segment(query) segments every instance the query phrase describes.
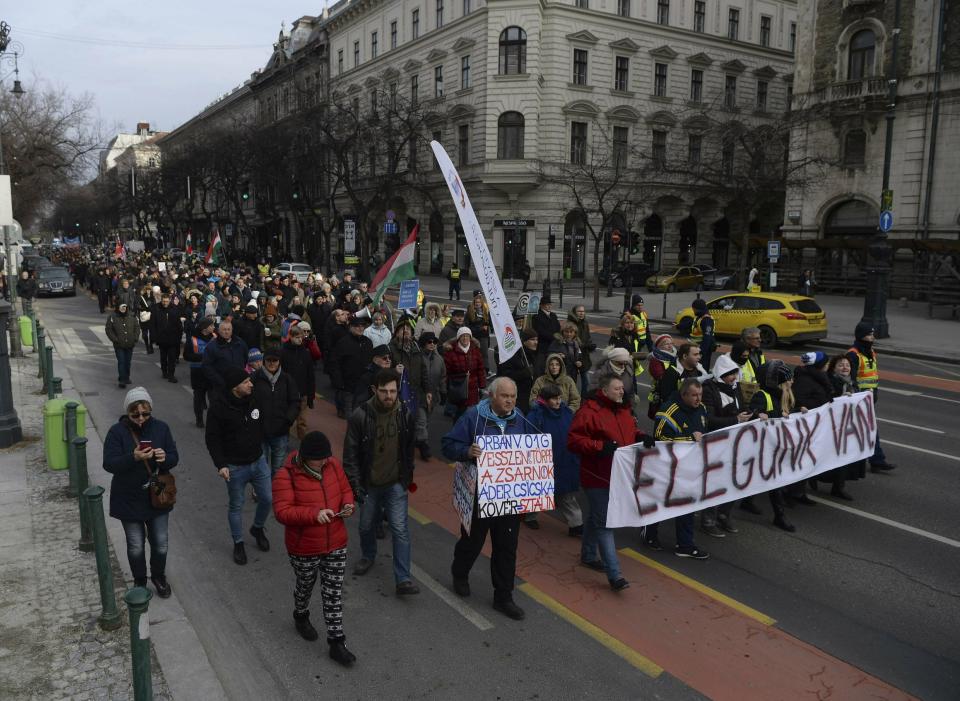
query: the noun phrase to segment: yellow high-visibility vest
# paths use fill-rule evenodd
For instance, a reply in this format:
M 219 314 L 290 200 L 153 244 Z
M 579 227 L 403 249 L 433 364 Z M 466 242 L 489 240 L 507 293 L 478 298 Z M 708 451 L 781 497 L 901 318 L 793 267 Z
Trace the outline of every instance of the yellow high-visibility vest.
M 695 317 L 692 323 L 690 334 L 688 339 L 691 344 L 700 345 L 703 339 L 704 334 L 701 326 L 704 319 L 712 318 L 709 314 L 705 314 L 699 317 Z
M 646 340 L 648 331 L 648 314 L 644 311 L 638 316 L 636 313 L 630 312 L 635 322 L 635 326 L 636 332 L 640 339 Z
M 859 360 L 859 365 L 857 375 L 857 384 L 861 390 L 872 390 L 877 388 L 879 384 L 879 373 L 876 353 L 873 350 L 870 357 L 864 355 L 856 347 L 851 347 L 848 352 L 855 352 Z

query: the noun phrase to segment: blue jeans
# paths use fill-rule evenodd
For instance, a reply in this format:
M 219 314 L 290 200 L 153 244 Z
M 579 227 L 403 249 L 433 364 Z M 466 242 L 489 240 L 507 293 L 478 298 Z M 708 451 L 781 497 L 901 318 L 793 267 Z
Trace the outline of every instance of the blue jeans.
M 115 353 L 118 365 L 118 382 L 123 383 L 130 383 L 131 366 L 133 354 L 133 348 L 120 348 L 115 346 Z
M 289 444 L 289 434 L 284 435 L 271 438 L 265 438 L 262 444 L 263 454 L 271 470 L 271 478 L 278 471 L 285 461 L 288 452 Z
M 690 513 L 674 518 L 676 538 L 676 545 L 683 547 L 689 547 L 695 545 L 693 537 L 694 531 L 694 513 Z M 659 523 L 655 523 L 645 527 L 645 532 L 644 537 L 648 540 L 657 539 Z
M 375 526 L 384 513 L 392 531 L 394 577 L 397 583 L 411 580 L 410 570 L 411 550 L 408 522 L 408 499 L 406 489 L 398 482 L 388 486 L 369 488 L 364 502 L 361 507 L 359 528 L 361 544 L 361 554 L 363 558 L 373 561 L 377 553 L 377 542 L 375 532 Z
M 588 500 L 588 514 L 584 521 L 584 529 L 582 537 L 581 560 L 585 562 L 591 562 L 597 560 L 597 553 L 599 548 L 599 556 L 605 567 L 608 579 L 613 582 L 621 577 L 621 572 L 616 550 L 614 531 L 606 526 L 609 489 L 601 488 L 589 488 L 584 490 Z
M 578 375 L 578 388 L 581 396 L 584 402 L 589 395 L 589 370 L 581 369 Z
M 165 576 L 165 568 L 168 546 L 168 512 L 145 522 L 121 520 L 126 538 L 127 556 L 134 579 L 143 580 L 147 578 L 145 551 L 145 541 L 149 539 L 150 547 L 150 572 L 153 577 Z
M 257 499 L 257 504 L 253 526 L 259 528 L 263 528 L 272 508 L 272 492 L 270 471 L 266 460 L 262 455 L 257 461 L 244 465 L 227 465 L 230 472 L 230 479 L 227 483 L 229 502 L 228 517 L 231 533 L 234 543 L 243 543 L 242 514 L 242 509 L 245 499 L 245 491 L 247 484 L 252 482 Z

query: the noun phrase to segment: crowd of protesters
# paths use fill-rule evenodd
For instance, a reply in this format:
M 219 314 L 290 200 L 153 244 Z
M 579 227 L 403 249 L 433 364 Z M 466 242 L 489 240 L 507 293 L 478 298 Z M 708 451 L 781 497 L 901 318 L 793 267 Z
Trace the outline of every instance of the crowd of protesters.
M 764 357 L 757 328 L 747 328 L 726 353 L 714 342 L 712 321 L 702 304 L 687 338 L 652 334 L 641 296 L 636 296 L 607 339 L 592 330 L 583 305 L 574 306 L 561 323 L 547 294 L 533 313 L 517 310 L 522 348 L 501 364 L 492 337 L 490 310 L 480 289 L 460 308 L 425 301 L 418 309 L 398 313 L 352 276 L 272 276 L 267 265 L 210 265 L 191 257 L 179 259 L 148 253 L 124 257 L 74 249 L 58 255 L 96 298 L 117 357 L 118 387 L 150 380 L 133 376 L 132 355 L 142 342 L 143 353 L 160 355 L 160 379 L 178 383 L 178 369 L 187 366 L 196 426 L 203 429 L 212 464 L 227 484 L 228 520 L 236 564 L 247 564 L 242 512 L 250 484 L 257 505 L 249 533 L 260 550 L 269 550 L 268 521 L 271 512 L 285 530 L 285 543 L 295 578 L 293 618 L 296 630 L 309 641 L 319 637 L 310 621 L 309 600 L 319 577 L 331 659 L 348 666 L 356 659 L 345 646 L 341 602 L 348 538 L 343 520 L 359 511 L 360 557 L 352 571 L 363 576 L 375 565 L 379 539 L 391 532 L 396 593 L 406 597 L 420 592 L 411 573 L 411 542 L 406 510 L 417 460 L 432 458 L 427 422 L 439 411 L 453 424 L 441 441 L 445 460 L 475 461 L 481 435 L 542 432 L 553 435 L 557 511 L 572 537 L 581 538 L 580 565 L 604 573 L 615 592 L 630 586 L 620 571 L 614 534 L 605 524 L 613 456 L 618 447 L 658 441 L 699 441 L 704 434 L 739 422 L 803 412 L 858 390 L 877 390 L 878 375 L 871 328 L 859 325 L 850 352 L 831 358 L 820 352 L 805 353 L 798 369 Z M 490 534 L 494 608 L 513 619 L 525 618 L 513 597 L 519 529 L 541 527 L 535 514 L 478 517 L 475 502 L 472 529 L 461 531 L 451 566 L 453 590 L 460 596 L 470 596 L 469 573 Z M 140 466 L 167 471 L 177 464 L 177 450 L 167 426 L 152 418 L 150 394 L 139 386 L 127 394 L 122 422 L 109 433 L 104 462 L 122 488 L 138 483 Z M 144 540 L 150 540 L 152 577 L 159 595 L 171 593 L 165 574 L 167 512 L 157 513 L 137 493 L 110 513 L 123 521 L 136 583 L 146 583 Z M 815 504 L 806 491 L 827 483 L 834 497 L 850 501 L 847 483 L 866 475 L 866 460 L 769 493 L 775 526 L 793 532 L 786 507 Z M 320 386 L 332 388 L 337 417 L 346 421 L 342 458 L 337 459 L 326 434 L 308 428 Z M 738 533 L 733 509 L 763 513 L 751 498 L 699 512 L 700 532 L 715 539 Z M 702 560 L 709 554 L 695 542 L 696 514 L 675 519 L 675 555 Z M 652 550 L 661 550 L 658 524 L 644 528 L 643 543 Z M 460 299 L 461 270 L 451 271 L 449 297 Z M 878 442 L 871 470 L 890 470 Z M 152 435 L 154 448 L 139 442 Z

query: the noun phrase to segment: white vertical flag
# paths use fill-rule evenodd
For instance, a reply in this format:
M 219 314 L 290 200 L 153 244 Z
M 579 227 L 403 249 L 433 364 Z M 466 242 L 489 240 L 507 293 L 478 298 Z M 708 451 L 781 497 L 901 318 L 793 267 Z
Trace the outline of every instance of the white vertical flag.
M 441 144 L 431 140 L 431 146 L 454 202 L 470 252 L 472 261 L 477 270 L 481 286 L 489 306 L 492 325 L 499 347 L 499 361 L 503 364 L 519 350 L 521 342 L 495 266 L 479 223 L 473 210 L 468 196 L 455 168 Z

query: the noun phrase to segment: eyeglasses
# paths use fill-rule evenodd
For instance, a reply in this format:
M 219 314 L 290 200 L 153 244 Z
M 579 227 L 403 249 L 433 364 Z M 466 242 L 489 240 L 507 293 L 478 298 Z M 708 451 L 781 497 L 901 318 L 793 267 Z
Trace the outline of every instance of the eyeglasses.
M 141 412 L 139 413 L 132 413 L 128 414 L 129 418 L 133 419 L 140 418 L 149 418 L 153 412 Z

